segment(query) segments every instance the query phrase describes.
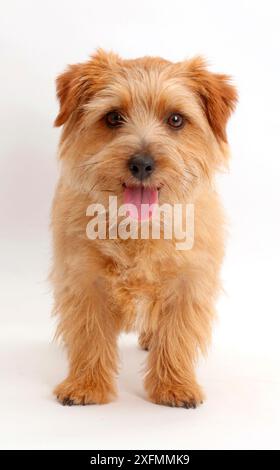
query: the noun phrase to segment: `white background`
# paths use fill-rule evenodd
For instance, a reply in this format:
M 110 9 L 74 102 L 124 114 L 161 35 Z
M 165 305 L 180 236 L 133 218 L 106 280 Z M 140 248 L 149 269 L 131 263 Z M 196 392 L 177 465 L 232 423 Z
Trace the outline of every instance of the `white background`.
M 50 0 L 1 0 L 0 38 L 0 156 L 1 251 L 0 360 L 0 448 L 135 448 L 164 449 L 279 448 L 280 347 L 279 254 L 280 157 L 279 152 L 280 15 L 277 1 L 227 1 L 147 0 L 136 1 Z M 50 316 L 52 304 L 51 291 L 46 281 L 51 255 L 48 225 L 51 200 L 58 172 L 55 158 L 59 131 L 51 127 L 58 108 L 55 97 L 54 78 L 67 64 L 84 60 L 99 46 L 116 51 L 128 58 L 147 54 L 160 55 L 172 60 L 180 60 L 199 53 L 206 56 L 215 71 L 232 74 L 239 89 L 240 103 L 229 127 L 229 138 L 232 148 L 231 171 L 218 180 L 230 221 L 230 235 L 223 273 L 226 294 L 219 300 L 219 321 L 215 328 L 213 343 L 208 359 L 201 362 L 198 375 L 208 397 L 204 405 L 195 410 L 165 408 L 148 403 L 142 387 L 141 372 L 147 354 L 139 350 L 134 335 L 122 337 L 120 343 L 122 361 L 119 382 L 120 395 L 117 401 L 109 405 L 71 408 L 59 406 L 52 395 L 52 389 L 66 374 L 67 366 L 64 353 L 52 340 L 55 322 Z

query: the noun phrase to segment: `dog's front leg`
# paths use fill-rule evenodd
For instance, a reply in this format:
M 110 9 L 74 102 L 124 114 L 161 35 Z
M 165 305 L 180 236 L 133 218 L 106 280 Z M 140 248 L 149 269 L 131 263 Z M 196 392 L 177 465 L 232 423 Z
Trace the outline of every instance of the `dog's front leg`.
M 184 282 L 166 289 L 160 303 L 160 309 L 158 315 L 158 327 L 152 338 L 148 360 L 148 368 L 145 380 L 145 385 L 151 400 L 158 404 L 189 408 L 194 408 L 203 401 L 203 393 L 196 380 L 194 367 L 199 347 L 203 349 L 206 345 L 209 336 L 211 315 L 210 305 L 203 304 L 189 292 Z
M 58 333 L 62 336 L 67 348 L 70 368 L 69 375 L 54 391 L 59 401 L 65 405 L 72 405 L 101 404 L 109 402 L 116 395 L 115 382 L 115 377 L 117 370 L 117 351 L 118 317 L 110 300 L 108 286 L 96 282 L 91 291 L 75 293 L 60 294 L 57 300 L 60 318 Z

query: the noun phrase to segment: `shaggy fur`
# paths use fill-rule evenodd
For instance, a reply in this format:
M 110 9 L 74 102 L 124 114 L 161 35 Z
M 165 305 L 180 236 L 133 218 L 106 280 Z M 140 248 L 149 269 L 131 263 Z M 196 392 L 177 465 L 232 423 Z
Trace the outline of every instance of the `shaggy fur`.
M 54 242 L 54 262 L 51 277 L 54 288 L 55 308 L 59 321 L 57 334 L 62 337 L 67 348 L 69 360 L 69 375 L 55 390 L 58 400 L 65 405 L 107 403 L 116 396 L 115 380 L 118 369 L 117 337 L 121 331 L 139 330 L 139 345 L 149 351 L 145 379 L 145 386 L 149 397 L 154 403 L 189 408 L 201 403 L 204 395 L 195 377 L 195 364 L 199 350 L 205 352 L 209 343 L 212 323 L 215 312 L 215 300 L 220 288 L 219 272 L 224 250 L 223 212 L 213 182 L 214 173 L 228 162 L 226 123 L 237 102 L 237 93 L 226 75 L 215 74 L 207 70 L 204 61 L 200 57 L 174 64 L 160 58 L 146 57 L 134 60 L 123 60 L 117 55 L 99 50 L 88 62 L 70 66 L 57 80 L 57 93 L 60 104 L 60 110 L 55 122 L 56 126 L 63 126 L 60 148 L 61 175 L 53 202 L 52 223 Z M 135 184 L 127 164 L 129 157 L 140 152 L 148 152 L 154 157 L 156 169 L 145 184 L 160 188 L 159 203 L 193 203 L 195 208 L 195 240 L 192 250 L 177 251 L 173 240 L 87 239 L 86 230 L 89 219 L 86 215 L 86 208 L 94 202 L 101 203 L 108 208 L 108 196 L 114 194 L 123 203 L 123 183 Z M 126 118 L 121 128 L 110 129 L 104 121 L 104 116 L 111 110 L 120 110 Z M 172 112 L 180 112 L 186 119 L 186 124 L 178 130 L 172 129 L 166 124 L 166 117 Z

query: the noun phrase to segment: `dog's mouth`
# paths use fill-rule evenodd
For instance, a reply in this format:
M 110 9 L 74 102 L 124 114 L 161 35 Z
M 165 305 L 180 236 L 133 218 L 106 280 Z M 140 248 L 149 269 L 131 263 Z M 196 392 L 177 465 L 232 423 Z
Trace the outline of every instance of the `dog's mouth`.
M 129 205 L 129 215 L 132 217 L 141 221 L 147 220 L 151 218 L 156 204 L 158 204 L 158 198 L 159 188 L 154 187 L 148 187 L 141 185 L 133 186 L 129 186 L 124 183 L 123 185 L 124 191 L 124 203 Z

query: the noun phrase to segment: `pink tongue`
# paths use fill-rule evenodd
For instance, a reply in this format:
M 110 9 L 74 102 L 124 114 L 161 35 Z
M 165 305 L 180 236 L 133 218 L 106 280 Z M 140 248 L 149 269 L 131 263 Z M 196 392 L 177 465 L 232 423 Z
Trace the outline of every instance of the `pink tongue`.
M 124 191 L 124 204 L 130 204 L 134 205 L 134 210 L 129 210 L 129 215 L 134 218 L 138 218 L 138 220 L 146 220 L 152 217 L 153 210 L 153 205 L 158 203 L 158 189 L 153 189 L 141 187 L 126 187 Z

